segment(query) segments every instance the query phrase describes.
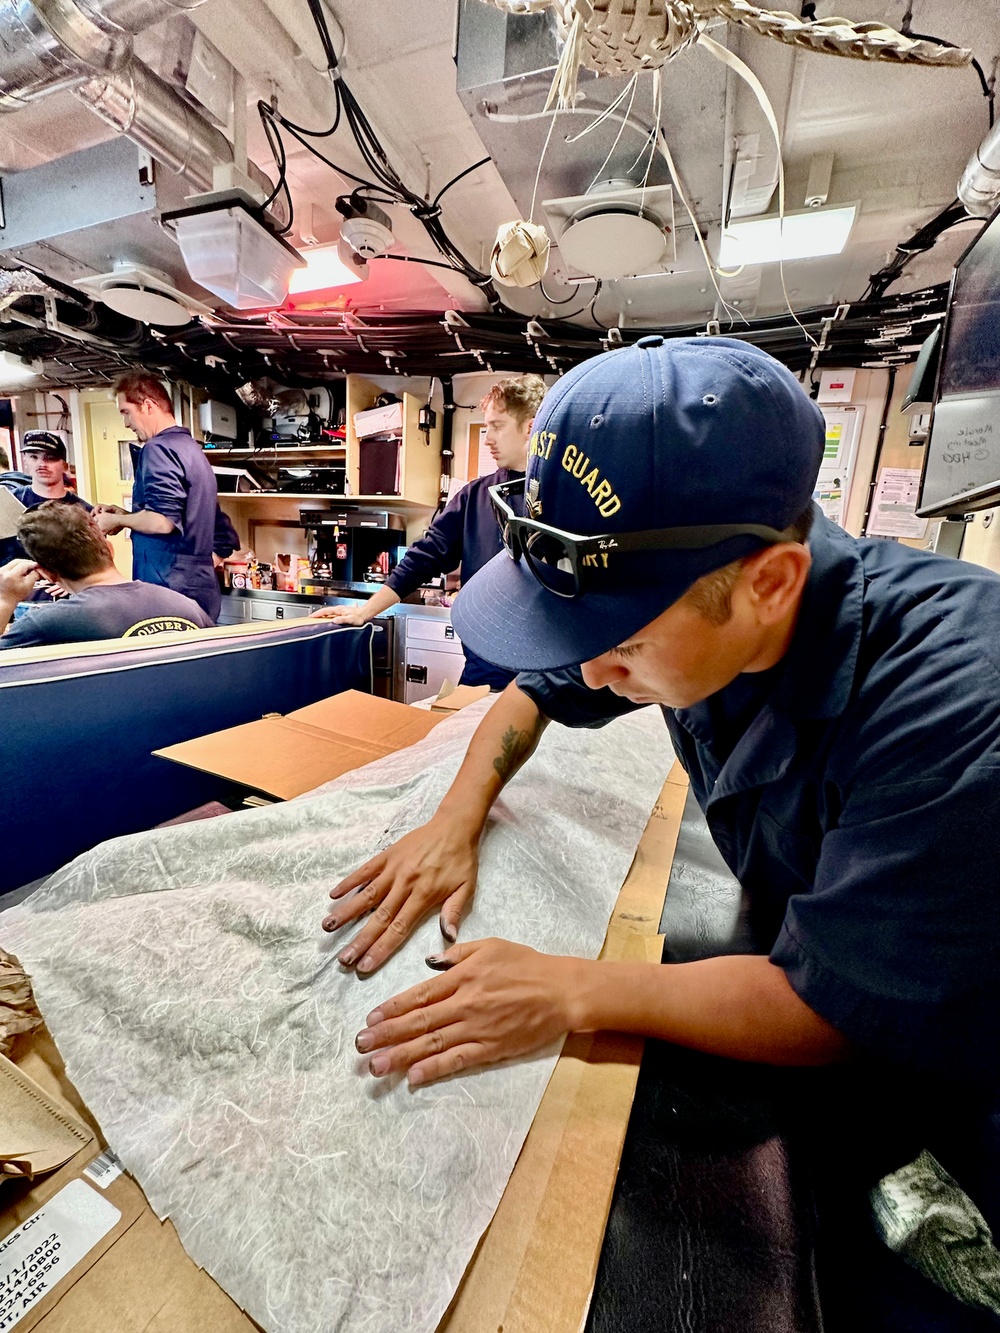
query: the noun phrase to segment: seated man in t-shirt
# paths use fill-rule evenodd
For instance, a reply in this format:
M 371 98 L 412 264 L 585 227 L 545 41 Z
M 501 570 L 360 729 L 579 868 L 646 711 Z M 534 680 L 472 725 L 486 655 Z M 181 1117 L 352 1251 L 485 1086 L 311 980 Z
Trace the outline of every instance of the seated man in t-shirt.
M 84 508 L 51 500 L 26 513 L 19 522 L 17 537 L 30 558 L 13 560 L 0 568 L 0 649 L 112 638 L 141 636 L 210 627 L 213 623 L 194 600 L 165 587 L 127 579 L 115 568 L 110 545 Z M 56 602 L 34 604 L 13 624 L 9 624 L 18 603 L 25 600 L 40 577 L 58 584 L 70 595 Z

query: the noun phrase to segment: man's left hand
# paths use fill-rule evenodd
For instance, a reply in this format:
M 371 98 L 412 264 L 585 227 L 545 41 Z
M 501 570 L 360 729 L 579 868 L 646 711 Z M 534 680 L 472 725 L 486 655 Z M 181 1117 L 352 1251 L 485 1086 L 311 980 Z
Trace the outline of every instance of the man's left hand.
M 34 562 L 26 559 L 14 559 L 0 568 L 0 601 L 16 604 L 29 596 L 41 577 Z
M 368 1068 L 376 1077 L 407 1070 L 410 1085 L 423 1084 L 485 1064 L 532 1053 L 568 1032 L 573 1026 L 571 1005 L 579 959 L 541 954 L 525 946 L 491 938 L 455 945 L 440 955 L 432 955 L 430 962 L 448 970 L 381 1004 L 368 1016 L 367 1026 L 355 1039 L 358 1051 L 372 1053 Z

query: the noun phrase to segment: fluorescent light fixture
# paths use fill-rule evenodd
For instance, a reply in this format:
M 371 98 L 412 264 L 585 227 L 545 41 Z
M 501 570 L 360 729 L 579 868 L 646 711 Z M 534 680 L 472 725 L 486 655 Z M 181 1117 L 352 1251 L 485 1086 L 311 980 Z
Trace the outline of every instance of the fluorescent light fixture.
M 23 357 L 7 351 L 0 351 L 0 390 L 16 389 L 33 383 L 43 374 L 43 362 Z
M 294 272 L 289 285 L 289 294 L 307 293 L 352 284 L 363 280 L 363 275 L 357 266 L 346 264 L 338 252 L 338 242 L 313 247 L 298 251 L 306 266 Z
M 305 266 L 305 261 L 296 250 L 270 229 L 259 210 L 236 192 L 210 198 L 199 204 L 163 215 L 163 222 L 174 221 L 176 238 L 189 274 L 193 280 L 236 310 L 280 306 L 286 298 L 292 273 Z
M 775 214 L 735 221 L 723 230 L 719 254 L 719 267 L 726 269 L 742 266 L 796 260 L 839 254 L 844 250 L 859 208 L 857 203 L 843 206 L 808 209 L 785 214 L 783 221 Z

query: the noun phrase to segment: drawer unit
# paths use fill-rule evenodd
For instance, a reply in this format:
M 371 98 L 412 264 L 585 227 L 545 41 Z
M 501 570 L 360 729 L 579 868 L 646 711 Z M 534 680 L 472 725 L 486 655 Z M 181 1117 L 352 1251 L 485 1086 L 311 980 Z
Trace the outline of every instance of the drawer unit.
M 250 618 L 254 620 L 288 620 L 308 616 L 314 607 L 303 604 L 250 600 Z
M 405 617 L 407 643 L 413 643 L 432 648 L 436 651 L 462 653 L 461 643 L 453 627 L 448 621 L 424 616 L 409 615 Z
M 398 642 L 397 656 L 396 697 L 408 704 L 434 695 L 446 679 L 457 684 L 465 665 L 461 644 L 446 614 L 439 612 L 435 615 L 407 614 L 396 615 Z
M 251 618 L 250 613 L 251 603 L 245 599 L 223 594 L 221 602 L 221 608 L 218 620 L 218 625 L 230 625 L 243 623 Z

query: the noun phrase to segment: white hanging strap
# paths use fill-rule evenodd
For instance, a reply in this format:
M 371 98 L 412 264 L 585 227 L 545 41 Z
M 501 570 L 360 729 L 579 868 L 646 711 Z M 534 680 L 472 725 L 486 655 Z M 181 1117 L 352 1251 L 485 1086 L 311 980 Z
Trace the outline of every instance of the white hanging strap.
M 730 318 L 741 317 L 747 322 L 741 311 L 728 304 L 723 296 L 715 275 L 715 268 L 708 251 L 696 216 L 687 197 L 680 175 L 677 169 L 661 124 L 656 123 L 656 144 L 667 164 L 674 187 L 689 217 L 697 240 L 702 252 L 711 281 L 721 307 L 726 311 Z M 653 70 L 654 90 L 654 104 L 658 107 L 662 105 L 661 70 L 658 68 Z
M 777 155 L 779 198 L 779 236 L 783 236 L 785 208 L 785 186 L 783 162 L 783 149 L 780 131 L 776 117 L 766 92 L 756 75 L 740 58 L 701 31 L 696 42 L 741 77 L 752 90 L 770 127 L 776 145 Z M 816 340 L 799 320 L 792 307 L 786 287 L 783 263 L 779 253 L 779 272 L 783 296 L 789 313 L 813 347 L 818 345 Z

